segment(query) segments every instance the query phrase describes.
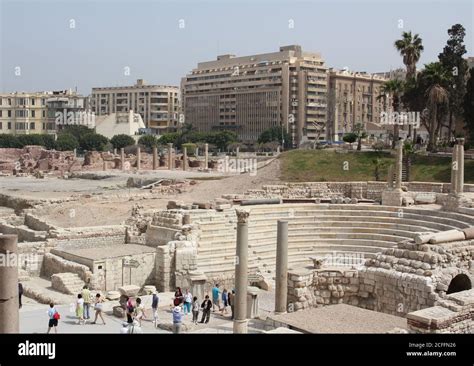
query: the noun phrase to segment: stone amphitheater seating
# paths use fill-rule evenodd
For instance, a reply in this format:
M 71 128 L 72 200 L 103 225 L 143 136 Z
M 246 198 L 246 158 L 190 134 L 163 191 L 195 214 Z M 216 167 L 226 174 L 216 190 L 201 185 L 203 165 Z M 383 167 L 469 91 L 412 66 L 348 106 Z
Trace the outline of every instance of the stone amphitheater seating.
M 283 204 L 273 205 L 246 206 L 251 211 L 249 219 L 249 270 L 258 270 L 271 273 L 275 268 L 277 219 L 288 219 L 289 266 L 313 263 L 310 257 L 325 257 L 329 255 L 349 253 L 354 257 L 358 256 L 363 259 L 374 257 L 379 252 L 386 248 L 393 247 L 400 241 L 414 238 L 416 233 L 429 231 L 434 232 L 466 227 L 474 225 L 474 217 L 464 214 L 417 208 L 404 208 L 375 205 L 327 204 Z M 210 277 L 234 270 L 236 234 L 236 220 L 235 209 L 229 209 L 222 212 L 211 210 L 191 210 L 192 222 L 200 222 L 201 234 L 198 250 L 198 268 Z

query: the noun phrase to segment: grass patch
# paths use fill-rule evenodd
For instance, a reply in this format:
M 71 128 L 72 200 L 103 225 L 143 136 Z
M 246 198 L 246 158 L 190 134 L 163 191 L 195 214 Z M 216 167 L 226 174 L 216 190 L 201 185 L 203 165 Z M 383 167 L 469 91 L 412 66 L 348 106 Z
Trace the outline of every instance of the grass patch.
M 395 164 L 395 158 L 388 153 L 364 152 L 351 151 L 343 152 L 336 152 L 332 150 L 295 150 L 283 153 L 280 157 L 281 180 L 292 182 L 319 181 L 360 181 L 375 180 L 376 162 L 379 158 L 379 181 L 386 181 L 389 164 Z M 422 156 L 416 155 L 412 161 L 410 181 L 450 182 L 451 158 Z M 465 160 L 465 183 L 474 183 L 474 160 Z

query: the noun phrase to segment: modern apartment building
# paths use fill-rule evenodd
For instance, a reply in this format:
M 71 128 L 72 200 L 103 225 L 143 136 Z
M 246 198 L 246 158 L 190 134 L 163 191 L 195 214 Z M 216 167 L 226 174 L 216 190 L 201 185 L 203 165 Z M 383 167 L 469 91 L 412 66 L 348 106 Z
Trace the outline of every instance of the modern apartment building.
M 344 134 L 353 130 L 357 123 L 361 123 L 366 130 L 377 129 L 386 130 L 386 126 L 380 126 L 381 120 L 381 112 L 387 111 L 391 103 L 390 99 L 384 98 L 377 99 L 381 94 L 381 87 L 387 79 L 383 77 L 371 74 L 356 72 L 352 72 L 345 70 L 335 70 L 331 69 L 329 73 L 328 122 L 328 138 L 333 141 L 341 140 Z
M 140 114 L 147 128 L 151 130 L 150 132 L 157 134 L 174 131 L 177 129 L 179 120 L 179 88 L 174 86 L 148 85 L 140 78 L 135 85 L 131 86 L 107 87 L 96 87 L 92 89 L 91 102 L 91 107 L 96 116 L 101 116 L 116 113 L 120 113 L 133 111 Z
M 71 111 L 71 103 L 82 106 L 73 110 L 83 110 L 85 107 L 86 99 L 70 90 L 62 91 L 30 92 L 24 92 L 6 93 L 0 94 L 0 133 L 15 134 L 31 134 L 42 133 L 55 134 L 58 127 L 56 123 L 56 112 L 61 110 L 61 113 Z
M 282 46 L 277 52 L 238 57 L 234 55 L 220 55 L 215 61 L 201 62 L 198 66 L 182 79 L 181 86 L 182 107 L 186 122 L 191 124 L 200 131 L 227 130 L 235 131 L 243 141 L 256 141 L 262 132 L 270 127 L 281 126 L 292 135 L 294 145 L 298 145 L 305 139 L 326 139 L 325 125 L 327 118 L 327 77 L 328 71 L 320 54 L 303 52 L 299 45 Z

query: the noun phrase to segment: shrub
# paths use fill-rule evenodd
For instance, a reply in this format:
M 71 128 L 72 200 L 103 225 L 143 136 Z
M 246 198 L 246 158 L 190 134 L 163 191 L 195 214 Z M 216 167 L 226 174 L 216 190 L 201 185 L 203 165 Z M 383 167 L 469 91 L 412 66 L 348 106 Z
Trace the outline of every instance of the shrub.
M 18 141 L 17 136 L 9 134 L 0 134 L 0 148 L 19 148 L 21 147 Z
M 110 143 L 112 144 L 113 148 L 118 149 L 124 148 L 127 146 L 133 145 L 135 144 L 135 140 L 131 136 L 124 134 L 118 134 L 120 135 L 116 135 L 111 138 Z
M 76 138 L 72 135 L 67 133 L 63 133 L 59 135 L 56 141 L 56 146 L 57 150 L 62 151 L 71 151 L 78 148 L 79 147 L 79 143 Z
M 144 135 L 140 137 L 138 141 L 138 144 L 144 146 L 149 149 L 153 149 L 152 148 L 157 146 L 158 144 L 158 140 L 156 136 L 154 135 Z
M 186 143 L 181 145 L 184 150 L 185 146 L 187 148 L 187 152 L 188 156 L 194 156 L 196 152 L 197 144 L 193 143 Z
M 104 151 L 108 142 L 108 140 L 105 136 L 92 132 L 91 133 L 82 135 L 79 141 L 80 148 L 83 150 L 92 151 L 94 150 L 99 151 Z

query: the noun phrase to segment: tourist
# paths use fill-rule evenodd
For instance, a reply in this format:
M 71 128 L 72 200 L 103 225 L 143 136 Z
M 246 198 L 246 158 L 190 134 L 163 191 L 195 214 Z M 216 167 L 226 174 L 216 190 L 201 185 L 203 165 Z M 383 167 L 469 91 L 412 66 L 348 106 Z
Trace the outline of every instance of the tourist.
M 172 329 L 173 333 L 177 334 L 181 332 L 182 318 L 181 307 L 179 306 L 175 306 L 172 313 L 173 321 L 173 325 Z
M 19 302 L 19 307 L 21 310 L 22 306 L 22 302 L 23 288 L 22 283 L 18 283 Z
M 58 321 L 60 317 L 59 314 L 55 308 L 54 304 L 52 303 L 49 304 L 50 308 L 48 311 L 49 321 L 48 325 L 48 329 L 47 333 L 48 335 L 53 327 L 54 327 L 54 330 L 56 334 L 57 332 Z
M 194 324 L 197 324 L 198 320 L 199 311 L 200 307 L 198 300 L 199 299 L 195 296 L 194 295 L 192 306 L 193 320 L 192 320 Z
M 208 294 L 207 296 L 206 294 L 205 299 L 201 305 L 202 310 L 203 308 L 203 313 L 202 318 L 200 323 L 208 323 L 210 318 L 210 312 L 212 307 L 213 309 L 213 304 L 209 298 Z
M 229 292 L 228 297 L 228 302 L 231 308 L 231 320 L 235 319 L 234 318 L 234 310 L 235 294 L 235 290 L 232 290 L 232 292 Z
M 158 312 L 159 298 L 157 294 L 157 293 L 156 289 L 153 293 L 152 298 L 152 303 L 153 319 L 153 323 L 156 328 L 158 325 Z
M 212 308 L 214 312 L 214 306 L 218 306 L 217 307 L 219 311 L 219 294 L 220 292 L 219 288 L 219 284 L 215 284 L 215 285 L 212 289 L 212 299 L 213 303 Z
M 84 299 L 82 298 L 82 294 L 78 294 L 77 296 L 76 307 L 76 315 L 78 318 L 78 324 L 85 324 L 84 313 Z
M 224 289 L 222 293 L 222 305 L 223 305 L 221 310 L 221 314 L 227 314 L 228 298 L 228 293 L 226 289 Z
M 183 296 L 182 291 L 180 287 L 178 287 L 174 295 L 174 299 L 173 304 L 175 306 L 180 306 L 183 302 Z
M 136 301 L 135 314 L 135 318 L 138 322 L 140 327 L 141 327 L 141 320 L 146 317 L 144 309 L 144 305 L 142 303 L 141 298 L 137 298 Z
M 82 297 L 84 301 L 84 318 L 85 320 L 90 319 L 90 305 L 91 301 L 90 294 L 90 290 L 89 290 L 87 285 L 86 284 L 83 288 L 82 293 Z
M 184 311 L 184 315 L 191 314 L 192 301 L 193 299 L 192 295 L 189 291 L 187 288 L 184 297 L 184 306 L 183 304 Z
M 133 322 L 133 317 L 135 309 L 131 298 L 127 296 L 126 299 L 126 309 L 127 323 L 132 324 Z
M 95 314 L 95 318 L 92 324 L 96 324 L 99 315 L 102 320 L 104 326 L 105 325 L 105 321 L 103 317 L 102 310 L 103 312 L 103 303 L 104 301 L 102 297 L 99 293 L 97 293 L 95 299 L 94 306 Z

